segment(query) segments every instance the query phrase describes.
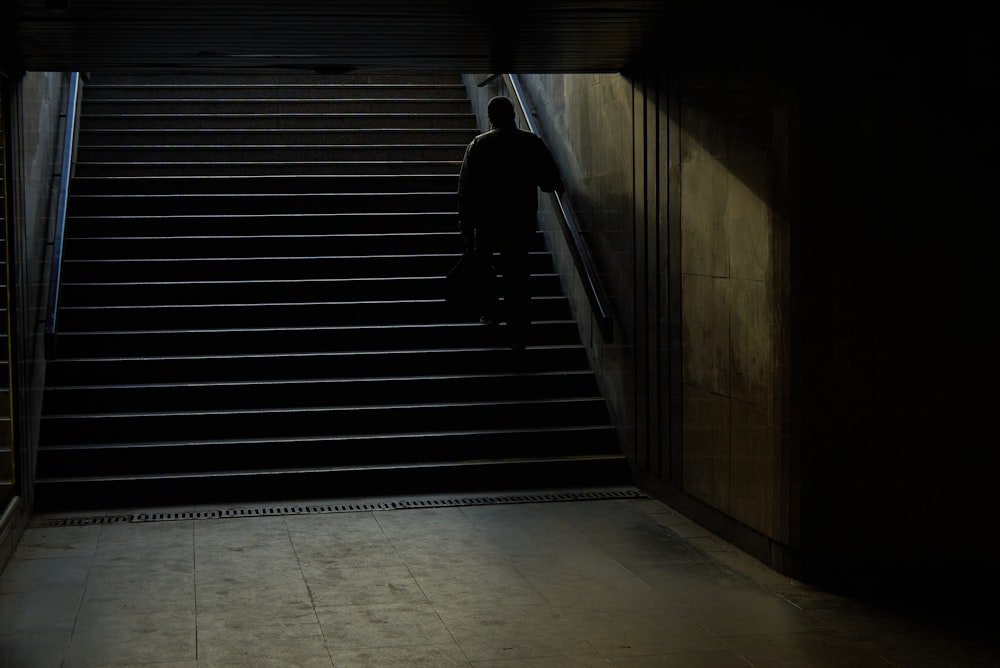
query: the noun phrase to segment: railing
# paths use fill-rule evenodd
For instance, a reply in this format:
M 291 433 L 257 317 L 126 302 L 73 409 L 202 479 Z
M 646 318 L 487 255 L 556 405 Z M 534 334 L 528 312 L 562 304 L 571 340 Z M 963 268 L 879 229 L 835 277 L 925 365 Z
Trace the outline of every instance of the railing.
M 51 257 L 49 292 L 45 337 L 46 350 L 50 353 L 54 350 L 57 331 L 58 308 L 65 226 L 68 206 L 69 186 L 75 159 L 76 138 L 78 123 L 78 106 L 80 87 L 79 73 L 70 73 L 64 124 L 64 133 L 58 195 L 54 225 L 53 247 Z
M 613 317 L 610 303 L 585 240 L 571 208 L 561 193 L 551 193 L 555 209 L 577 271 L 586 293 L 599 329 L 605 342 L 611 342 L 613 338 Z M 518 75 L 514 74 L 503 74 L 503 81 L 513 94 L 514 100 L 532 133 L 541 136 L 538 126 L 531 111 Z M 484 85 L 499 77 L 493 76 L 479 85 Z

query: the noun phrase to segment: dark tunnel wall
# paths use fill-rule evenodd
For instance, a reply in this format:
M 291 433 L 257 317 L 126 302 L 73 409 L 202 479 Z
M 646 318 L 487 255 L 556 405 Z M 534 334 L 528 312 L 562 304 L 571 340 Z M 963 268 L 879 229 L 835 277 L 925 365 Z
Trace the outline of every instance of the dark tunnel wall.
M 791 575 L 853 587 L 894 587 L 919 574 L 928 587 L 946 596 L 966 592 L 953 581 L 977 578 L 965 565 L 996 566 L 997 542 L 992 506 L 992 419 L 996 354 L 985 321 L 993 291 L 991 201 L 997 132 L 988 101 L 997 86 L 995 62 L 974 19 L 923 26 L 912 33 L 882 32 L 877 25 L 834 25 L 806 34 L 738 34 L 701 48 L 681 40 L 623 75 L 547 75 L 528 78 L 533 102 L 571 175 L 571 191 L 617 309 L 616 342 L 604 345 L 590 327 L 596 360 L 617 409 L 625 446 L 643 483 L 769 563 Z

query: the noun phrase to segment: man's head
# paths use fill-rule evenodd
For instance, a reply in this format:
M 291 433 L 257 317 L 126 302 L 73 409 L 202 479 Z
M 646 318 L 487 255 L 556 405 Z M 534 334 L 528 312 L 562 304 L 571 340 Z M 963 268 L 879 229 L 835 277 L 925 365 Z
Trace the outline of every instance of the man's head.
M 491 98 L 488 104 L 487 110 L 489 119 L 492 125 L 498 128 L 515 127 L 515 117 L 513 105 L 509 99 L 501 96 Z

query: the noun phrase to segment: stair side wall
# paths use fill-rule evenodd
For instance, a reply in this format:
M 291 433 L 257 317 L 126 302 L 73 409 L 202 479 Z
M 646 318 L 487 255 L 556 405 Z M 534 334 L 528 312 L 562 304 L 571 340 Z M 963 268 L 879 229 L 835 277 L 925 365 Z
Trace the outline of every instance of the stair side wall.
M 8 167 L 11 218 L 8 228 L 10 290 L 11 294 L 10 316 L 14 402 L 15 475 L 18 494 L 7 513 L 0 514 L 0 565 L 4 564 L 16 545 L 32 507 L 35 458 L 37 451 L 45 372 L 44 339 L 45 310 L 47 303 L 49 267 L 62 144 L 62 117 L 68 85 L 68 73 L 29 72 L 10 78 L 10 146 L 11 163 Z

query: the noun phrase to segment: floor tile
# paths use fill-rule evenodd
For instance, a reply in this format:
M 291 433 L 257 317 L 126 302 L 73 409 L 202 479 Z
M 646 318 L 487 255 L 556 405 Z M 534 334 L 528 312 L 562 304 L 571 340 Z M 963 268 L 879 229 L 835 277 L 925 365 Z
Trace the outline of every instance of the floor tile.
M 321 565 L 326 564 L 339 567 L 367 567 L 381 565 L 402 565 L 402 561 L 396 549 L 384 535 L 374 536 L 355 536 L 336 534 L 327 534 L 323 532 L 306 532 L 292 534 L 292 543 L 296 554 L 301 562 Z
M 210 622 L 225 624 L 232 627 L 257 627 L 263 619 L 292 624 L 317 622 L 312 600 L 304 581 L 280 582 L 261 581 L 257 583 L 207 583 L 197 585 L 195 598 L 199 625 Z
M 65 666 L 71 668 L 78 666 L 92 666 L 104 668 L 123 665 L 175 661 L 192 661 L 196 659 L 196 624 L 193 613 L 125 614 L 105 617 L 82 619 L 79 627 L 75 629 L 67 650 Z
M 233 547 L 198 548 L 196 555 L 196 580 L 198 584 L 231 582 L 251 584 L 263 581 L 286 584 L 302 581 L 302 576 L 299 559 L 289 544 L 272 547 L 260 546 L 251 548 Z
M 346 605 L 363 605 L 397 603 L 427 603 L 427 598 L 408 568 L 402 565 L 340 568 L 326 563 L 307 562 L 303 564 L 303 574 L 315 607 L 326 607 Z
M 75 587 L 49 587 L 32 592 L 20 592 L 0 594 L 0 634 L 8 635 L 21 634 L 32 634 L 69 631 L 73 629 L 83 596 L 83 589 Z
M 683 538 L 696 538 L 711 535 L 705 528 L 693 522 L 685 516 L 677 512 L 659 500 L 644 499 L 630 501 L 632 506 L 645 512 L 656 523 L 667 528 L 674 534 Z
M 519 607 L 546 604 L 545 598 L 514 568 L 505 562 L 481 566 L 455 567 L 444 569 L 425 567 L 413 569 L 415 579 L 427 598 L 436 606 L 460 606 L 465 605 L 473 607 L 489 606 L 508 607 Z
M 199 620 L 197 646 L 199 668 L 219 666 L 233 667 L 250 666 L 266 668 L 332 668 L 333 664 L 321 627 L 318 623 L 304 624 L 292 624 L 274 623 L 263 616 L 255 626 L 216 624 L 202 624 Z
M 136 564 L 140 566 L 192 571 L 194 563 L 194 530 L 191 522 L 155 522 L 135 525 L 126 524 L 110 525 L 102 528 L 94 556 L 94 564 L 107 566 Z
M 615 559 L 609 556 L 599 549 L 590 545 L 579 548 L 525 555 L 516 555 L 508 557 L 511 563 L 528 578 L 543 579 L 552 577 L 563 578 L 611 578 L 632 576 L 632 572 Z
M 647 564 L 635 567 L 635 573 L 648 584 L 671 601 L 680 602 L 705 600 L 728 590 L 754 588 L 750 582 L 740 574 L 716 563 L 702 561 L 700 562 L 675 562 L 656 564 Z
M 449 507 L 445 508 L 429 508 L 388 511 L 375 511 L 373 515 L 386 535 L 391 539 L 431 535 L 452 537 L 459 536 L 478 535 L 479 531 L 464 513 L 462 507 Z
M 456 643 L 452 642 L 447 644 L 433 645 L 419 645 L 404 647 L 391 647 L 333 651 L 332 653 L 334 664 L 337 668 L 376 668 L 397 667 L 454 668 L 470 666 L 470 662 L 465 657 Z
M 657 565 L 672 562 L 689 562 L 704 561 L 706 557 L 684 541 L 655 526 L 649 524 L 624 532 L 591 535 L 591 539 L 595 545 L 627 568 L 634 569 L 650 565 Z
M 614 668 L 751 668 L 751 664 L 732 650 L 707 652 L 684 652 L 660 655 L 633 657 L 619 657 L 611 660 L 610 665 Z
M 664 654 L 668 653 L 716 651 L 725 649 L 725 645 L 684 614 L 671 607 L 651 610 L 597 611 L 569 612 L 564 613 L 578 631 L 603 655 L 607 657 Z
M 101 526 L 96 526 L 40 528 L 30 528 L 25 531 L 20 540 L 13 556 L 14 559 L 85 557 L 92 558 L 95 552 L 101 531 Z
M 895 664 L 833 632 L 823 632 L 777 634 L 773 635 L 743 636 L 728 638 L 726 642 L 730 647 L 755 665 L 779 668 L 801 668 L 805 666 L 812 668 L 889 668 Z
M 610 538 L 617 536 L 625 536 L 637 531 L 651 527 L 654 523 L 650 521 L 648 514 L 633 506 L 630 502 L 621 500 L 606 500 L 602 501 L 553 503 L 544 511 L 552 518 L 557 518 L 562 522 L 588 536 L 602 536 Z
M 5 635 L 0 632 L 0 665 L 12 668 L 58 668 L 62 663 L 71 635 L 70 630 L 61 632 L 15 635 Z
M 472 534 L 444 535 L 429 533 L 425 535 L 409 535 L 401 537 L 390 537 L 391 544 L 402 561 L 409 566 L 439 569 L 475 565 L 486 565 L 507 563 L 506 558 L 497 548 L 486 540 L 484 536 Z
M 86 582 L 93 559 L 89 556 L 83 557 L 24 559 L 12 559 L 6 567 L 0 579 L 0 593 L 31 592 L 43 588 L 77 588 L 82 592 Z
M 552 656 L 532 658 L 485 660 L 472 662 L 473 668 L 608 668 L 611 664 L 604 658 L 595 654 L 589 655 Z
M 740 587 L 720 588 L 712 595 L 699 599 L 690 599 L 674 603 L 678 609 L 692 618 L 714 635 L 723 638 L 740 635 L 760 635 L 772 633 L 795 633 L 824 630 L 828 627 L 812 616 L 774 594 L 748 585 Z
M 324 514 L 296 515 L 285 517 L 285 525 L 294 542 L 297 538 L 327 537 L 339 541 L 384 538 L 385 534 L 375 515 L 371 512 L 345 512 Z
M 463 509 L 464 514 L 474 526 L 492 536 L 508 532 L 517 531 L 523 536 L 539 541 L 541 545 L 550 544 L 571 543 L 585 539 L 580 529 L 550 509 L 542 507 L 550 504 L 517 504 L 513 505 L 476 506 Z
M 465 655 L 472 661 L 594 655 L 595 650 L 563 615 L 550 606 L 532 606 L 516 608 L 483 607 L 477 610 L 466 607 L 440 608 L 439 614 Z
M 597 611 L 652 609 L 668 607 L 669 603 L 666 599 L 638 577 L 631 575 L 619 577 L 541 577 L 528 575 L 528 579 L 547 601 L 560 610 L 569 611 L 580 611 L 584 610 Z
M 597 550 L 587 537 L 568 525 L 548 524 L 541 526 L 512 524 L 504 527 L 482 529 L 491 543 L 503 554 L 509 558 L 527 557 L 547 555 L 571 555 L 575 553 L 595 552 Z
M 271 517 L 211 519 L 194 522 L 194 545 L 199 549 L 210 546 L 226 547 L 236 549 L 266 548 L 281 545 L 291 545 L 285 518 L 281 516 Z
M 118 614 L 169 612 L 195 612 L 194 572 L 173 571 L 162 568 L 120 564 L 116 566 L 96 565 L 91 569 L 80 610 L 81 618 L 85 620 L 91 617 Z
M 331 651 L 447 644 L 453 640 L 435 610 L 429 603 L 394 603 L 389 604 L 338 606 L 317 609 L 317 614 Z

